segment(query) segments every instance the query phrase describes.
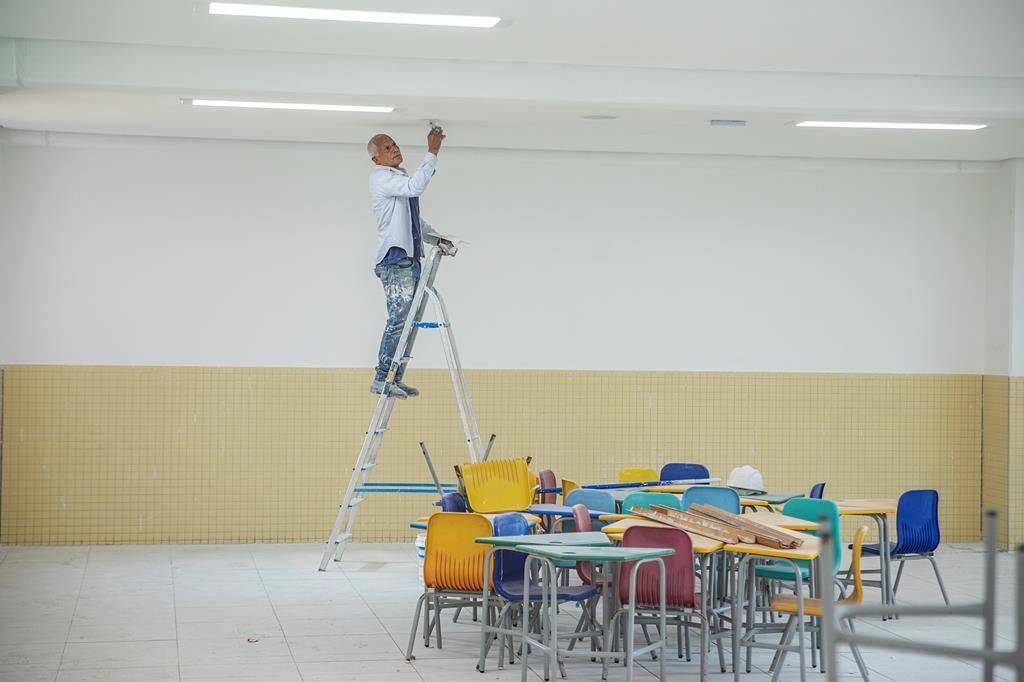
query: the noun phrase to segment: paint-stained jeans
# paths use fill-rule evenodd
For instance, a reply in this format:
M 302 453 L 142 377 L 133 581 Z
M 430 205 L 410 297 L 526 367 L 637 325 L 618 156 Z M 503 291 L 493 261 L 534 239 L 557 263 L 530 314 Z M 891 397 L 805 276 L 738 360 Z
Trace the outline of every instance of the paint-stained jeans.
M 386 377 L 399 342 L 406 319 L 409 313 L 421 272 L 420 259 L 404 258 L 397 262 L 387 265 L 377 265 L 374 271 L 382 283 L 385 293 L 388 318 L 381 341 L 376 370 L 375 380 L 383 381 Z M 404 366 L 397 372 L 396 381 L 400 381 L 404 373 Z

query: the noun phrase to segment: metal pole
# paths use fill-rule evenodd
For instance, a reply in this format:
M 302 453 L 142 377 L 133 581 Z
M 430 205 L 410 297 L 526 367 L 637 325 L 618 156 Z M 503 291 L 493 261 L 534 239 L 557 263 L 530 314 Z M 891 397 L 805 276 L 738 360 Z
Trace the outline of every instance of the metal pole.
M 488 458 L 494 443 L 496 439 L 496 434 L 492 433 L 482 457 L 482 461 L 487 461 Z
M 997 529 L 996 514 L 992 509 L 985 512 L 985 531 L 986 539 L 984 573 L 983 619 L 984 625 L 984 649 L 988 652 L 993 651 L 995 635 L 995 596 L 996 574 L 996 533 Z M 985 657 L 983 680 L 990 682 L 994 679 L 994 661 L 989 657 Z M 1021 575 L 1018 573 L 1018 592 L 1021 588 L 1019 582 Z M 1018 632 L 1018 642 L 1023 634 Z
M 444 491 L 435 470 L 424 441 L 420 441 L 419 444 L 423 455 L 440 497 L 444 497 Z
M 819 535 L 821 539 L 820 559 L 821 569 L 818 576 L 819 584 L 818 589 L 822 605 L 823 614 L 820 623 L 822 665 L 825 669 L 827 682 L 838 682 L 837 660 L 837 630 L 835 616 L 835 603 L 833 598 L 832 577 L 834 573 L 834 545 L 836 541 L 834 534 L 839 529 L 833 529 L 826 515 L 819 518 Z

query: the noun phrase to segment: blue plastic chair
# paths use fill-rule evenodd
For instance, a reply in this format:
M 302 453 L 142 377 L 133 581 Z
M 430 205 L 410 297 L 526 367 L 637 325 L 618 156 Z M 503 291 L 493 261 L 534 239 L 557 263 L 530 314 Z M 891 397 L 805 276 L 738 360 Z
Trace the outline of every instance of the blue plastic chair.
M 649 509 L 653 505 L 660 505 L 669 507 L 678 510 L 682 509 L 680 498 L 676 494 L 656 492 L 638 492 L 630 494 L 623 500 L 621 508 L 623 514 L 628 514 L 630 509 L 636 507 L 643 509 Z
M 890 548 L 890 558 L 900 563 L 893 589 L 893 595 L 897 591 L 906 561 L 924 559 L 931 563 L 946 606 L 951 605 L 933 553 L 940 543 L 940 534 L 938 514 L 938 494 L 935 489 L 907 490 L 899 498 L 897 510 L 897 543 Z M 878 543 L 863 546 L 863 553 L 878 556 L 880 552 Z
M 493 582 L 495 591 L 506 600 L 521 603 L 523 596 L 524 567 L 526 555 L 519 551 L 503 549 L 495 552 L 493 568 Z M 508 513 L 496 516 L 493 520 L 493 531 L 495 536 L 523 535 L 529 532 L 528 522 L 520 513 Z M 593 586 L 572 586 L 558 588 L 558 597 L 560 601 L 584 601 L 597 595 Z M 529 599 L 533 601 L 542 599 L 539 585 L 531 582 Z
M 788 501 L 783 508 L 783 513 L 788 516 L 810 521 L 818 522 L 822 516 L 826 516 L 831 528 L 839 528 L 840 518 L 838 506 L 831 500 L 803 498 L 799 498 Z M 794 573 L 791 566 L 788 564 L 759 566 L 755 570 L 756 576 L 762 578 L 793 581 Z M 842 556 L 842 546 L 837 541 L 834 545 L 834 574 L 838 573 Z M 808 580 L 809 574 L 808 562 L 804 560 L 796 560 L 795 564 L 799 567 L 803 582 Z M 815 536 L 815 531 L 805 531 Z
M 823 495 L 825 486 L 825 482 L 820 482 L 813 485 L 811 490 L 808 496 L 811 499 L 823 499 Z
M 732 488 L 716 486 L 693 486 L 686 489 L 682 498 L 682 511 L 686 510 L 693 504 L 707 504 L 737 515 L 741 513 L 740 495 Z
M 444 512 L 467 512 L 468 508 L 465 496 L 461 493 L 457 492 L 450 492 L 442 495 L 440 509 Z
M 582 504 L 590 510 L 613 514 L 617 513 L 617 509 L 615 499 L 611 493 L 605 490 L 587 489 L 580 488 L 570 492 L 565 501 L 565 505 L 571 507 L 577 504 Z M 568 519 L 560 526 L 563 531 L 576 530 L 572 520 Z M 592 523 L 593 530 L 599 530 L 608 523 L 593 518 Z
M 707 467 L 701 464 L 687 463 L 668 463 L 661 468 L 659 479 L 663 481 L 693 479 L 710 478 L 710 473 Z

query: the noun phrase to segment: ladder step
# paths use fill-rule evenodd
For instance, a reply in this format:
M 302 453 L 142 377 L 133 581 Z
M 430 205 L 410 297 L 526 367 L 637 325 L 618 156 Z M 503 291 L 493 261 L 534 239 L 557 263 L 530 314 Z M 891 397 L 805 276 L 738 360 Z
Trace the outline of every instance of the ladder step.
M 346 533 L 341 533 L 338 537 L 334 542 L 335 545 L 342 544 L 346 541 L 351 537 L 354 533 L 348 532 Z
M 360 467 L 355 467 L 351 470 L 355 471 L 358 470 L 362 471 L 366 471 L 370 470 L 376 466 L 376 462 L 368 464 L 363 465 Z
M 356 507 L 357 506 L 363 502 L 366 499 L 361 497 L 359 498 L 353 498 L 350 502 L 348 506 L 350 508 Z

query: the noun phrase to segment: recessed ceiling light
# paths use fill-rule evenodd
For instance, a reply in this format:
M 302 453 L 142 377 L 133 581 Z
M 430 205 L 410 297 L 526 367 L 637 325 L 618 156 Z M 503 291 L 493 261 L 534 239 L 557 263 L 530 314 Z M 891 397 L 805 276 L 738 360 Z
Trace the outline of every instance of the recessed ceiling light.
M 933 130 L 978 130 L 988 127 L 984 124 L 947 124 L 925 123 L 879 122 L 822 121 L 804 121 L 796 124 L 797 127 L 853 128 L 884 129 Z
M 371 113 L 389 113 L 394 111 L 394 107 L 346 105 L 282 102 L 240 101 L 229 100 L 185 99 L 181 103 L 199 106 L 271 109 L 302 110 Z
M 224 2 L 209 2 L 209 13 L 215 15 L 223 15 L 353 22 L 477 28 L 492 28 L 500 22 L 500 17 L 407 13 L 313 8 Z
M 608 120 L 615 120 L 617 117 L 613 115 L 595 114 L 590 115 L 586 115 L 582 116 L 583 119 L 590 120 L 601 120 L 599 121 Z

